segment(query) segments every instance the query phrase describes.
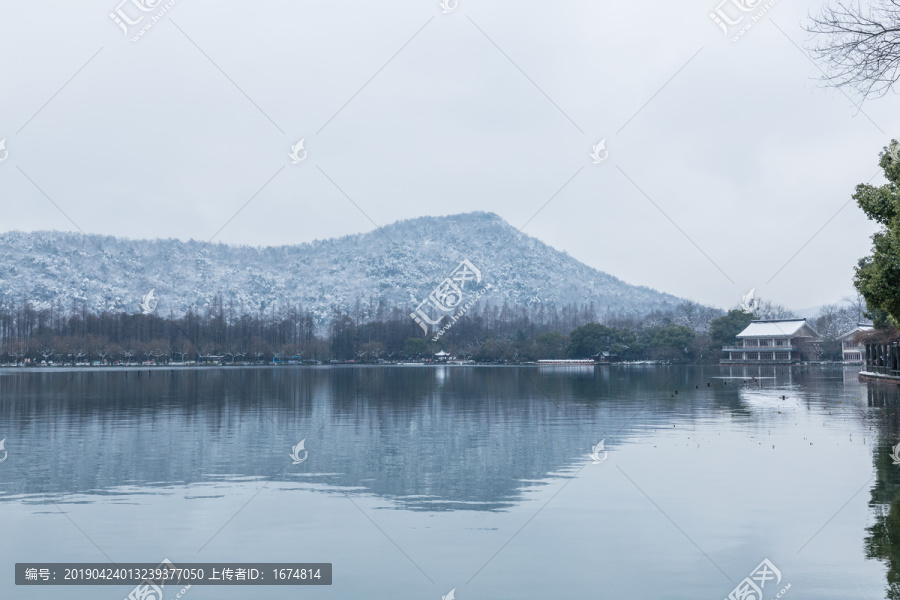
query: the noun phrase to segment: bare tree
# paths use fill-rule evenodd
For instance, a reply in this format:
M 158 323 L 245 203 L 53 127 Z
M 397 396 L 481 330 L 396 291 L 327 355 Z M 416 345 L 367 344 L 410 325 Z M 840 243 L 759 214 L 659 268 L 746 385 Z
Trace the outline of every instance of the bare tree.
M 827 340 L 833 340 L 843 333 L 842 327 L 840 321 L 840 308 L 835 304 L 822 305 L 812 324 L 817 332 Z
M 689 300 L 686 300 L 674 308 L 674 322 L 687 326 L 696 331 L 702 333 L 709 333 L 711 321 L 722 316 L 724 313 L 719 309 L 711 308 Z
M 868 320 L 865 316 L 867 309 L 865 301 L 861 294 L 857 290 L 855 296 L 847 296 L 841 299 L 851 310 L 856 325 L 868 322 Z
M 858 0 L 835 0 L 824 6 L 820 14 L 812 18 L 807 30 L 817 36 L 818 40 L 811 52 L 826 65 L 825 83 L 834 87 L 848 87 L 857 91 L 864 97 L 885 95 L 900 78 L 900 0 L 873 0 L 864 8 Z
M 765 320 L 792 319 L 797 318 L 796 314 L 786 308 L 782 305 L 774 303 L 768 300 L 759 299 L 753 311 L 754 318 Z

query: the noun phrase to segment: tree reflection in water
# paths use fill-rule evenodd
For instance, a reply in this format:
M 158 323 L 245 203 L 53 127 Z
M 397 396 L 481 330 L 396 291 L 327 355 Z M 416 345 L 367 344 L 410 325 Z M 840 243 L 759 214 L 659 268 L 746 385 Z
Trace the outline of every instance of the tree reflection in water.
M 873 509 L 874 524 L 866 529 L 868 534 L 865 540 L 867 558 L 881 560 L 887 568 L 887 579 L 886 598 L 892 600 L 900 600 L 900 465 L 895 465 L 892 456 L 892 447 L 900 443 L 900 388 L 878 384 L 868 384 L 868 403 L 870 407 L 883 409 L 883 413 L 879 410 L 877 426 L 879 433 L 879 440 L 875 447 L 874 463 L 876 475 L 876 480 L 871 493 L 870 505 Z

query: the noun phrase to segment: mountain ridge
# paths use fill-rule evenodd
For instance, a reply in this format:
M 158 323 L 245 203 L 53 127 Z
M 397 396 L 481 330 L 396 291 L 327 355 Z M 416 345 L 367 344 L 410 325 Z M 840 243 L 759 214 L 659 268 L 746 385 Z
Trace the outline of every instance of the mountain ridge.
M 368 232 L 295 244 L 260 246 L 173 239 L 130 239 L 107 235 L 52 231 L 0 233 L 0 302 L 14 303 L 26 298 L 39 309 L 55 303 L 67 308 L 139 312 L 141 297 L 153 288 L 159 299 L 158 314 L 179 316 L 189 310 L 202 311 L 219 295 L 243 312 L 265 310 L 275 305 L 304 305 L 321 325 L 329 319 L 335 307 L 348 311 L 358 299 L 383 299 L 389 307 L 402 306 L 412 309 L 465 258 L 476 265 L 492 288 L 486 297 L 491 303 L 575 305 L 594 303 L 596 310 L 639 314 L 680 304 L 680 298 L 643 286 L 633 286 L 607 273 L 592 268 L 513 227 L 495 213 L 481 211 L 438 217 L 420 217 L 401 220 Z

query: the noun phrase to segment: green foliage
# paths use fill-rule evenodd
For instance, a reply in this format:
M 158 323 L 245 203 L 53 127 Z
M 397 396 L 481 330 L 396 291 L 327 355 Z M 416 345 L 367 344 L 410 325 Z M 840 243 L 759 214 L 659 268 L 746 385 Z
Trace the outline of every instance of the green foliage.
M 644 332 L 648 345 L 652 347 L 652 357 L 659 359 L 688 359 L 691 355 L 695 332 L 689 327 L 682 325 L 669 324 L 649 328 Z
M 492 338 L 487 338 L 481 345 L 475 353 L 473 357 L 476 361 L 489 362 L 514 361 L 518 358 L 518 353 L 515 347 L 509 342 Z
M 885 565 L 888 584 L 885 597 L 890 600 L 900 600 L 900 470 L 893 464 L 891 457 L 892 449 L 890 441 L 883 441 L 877 445 L 873 453 L 876 481 L 871 490 L 870 506 L 878 506 L 881 510 L 875 511 L 874 522 L 866 529 L 868 534 L 865 540 L 865 549 L 867 558 L 880 560 Z M 886 430 L 891 426 L 883 426 Z M 888 511 L 883 510 L 887 505 Z
M 566 351 L 569 340 L 569 336 L 557 331 L 542 333 L 536 338 L 529 358 L 532 360 L 537 360 L 545 358 L 562 358 L 566 356 Z
M 619 341 L 618 330 L 596 323 L 589 323 L 573 330 L 570 335 L 570 341 L 567 348 L 567 353 L 570 358 L 588 358 L 596 355 L 602 351 L 609 351 L 611 347 Z
M 675 349 L 681 351 L 686 351 L 693 341 L 695 334 L 693 330 L 686 326 L 682 325 L 667 325 L 653 329 L 650 341 L 653 346 Z
M 429 342 L 423 338 L 415 337 L 417 338 L 408 338 L 404 344 L 403 352 L 406 357 L 411 358 L 421 358 L 430 354 Z
M 873 322 L 873 326 L 877 329 L 887 329 L 890 325 L 889 314 L 885 311 L 877 308 L 867 310 L 864 314 L 864 316 Z
M 882 225 L 882 229 L 872 236 L 873 255 L 859 259 L 853 283 L 866 301 L 877 327 L 883 328 L 890 324 L 900 325 L 900 153 L 896 141 L 892 139 L 892 143 L 881 155 L 880 164 L 888 183 L 878 187 L 865 184 L 858 185 L 853 198 L 870 219 Z
M 719 350 L 724 346 L 732 344 L 738 334 L 748 326 L 755 317 L 738 309 L 733 309 L 723 316 L 712 321 L 710 325 L 710 343 L 714 350 Z
M 609 352 L 615 359 L 624 360 L 648 358 L 672 360 L 683 360 L 693 357 L 696 334 L 690 327 L 668 323 L 639 329 L 615 328 L 596 323 L 591 323 L 574 329 L 571 333 L 566 351 L 568 358 L 587 358 L 595 356 L 601 352 Z
M 597 323 L 595 314 L 570 307 L 560 313 L 506 314 L 487 308 L 469 313 L 435 342 L 426 337 L 405 309 L 378 310 L 374 302 L 368 303 L 371 310 L 355 309 L 356 317 L 336 308 L 328 328 L 316 328 L 314 314 L 299 307 L 261 311 L 257 314 L 239 313 L 216 299 L 204 315 L 191 311 L 182 317 L 105 312 L 97 315 L 84 311 L 68 313 L 58 305 L 36 311 L 26 299 L 19 305 L 0 302 L 0 363 L 24 364 L 24 360 L 52 363 L 138 361 L 152 360 L 159 363 L 194 361 L 200 356 L 223 355 L 229 363 L 270 363 L 275 355 L 302 356 L 303 362 L 341 360 L 372 362 L 430 358 L 440 348 L 461 359 L 511 363 L 549 359 L 593 357 L 602 352 L 609 352 L 613 361 L 656 359 L 671 360 L 708 359 L 706 334 L 685 327 L 685 323 L 703 327 L 708 321 L 695 306 L 689 311 L 659 311 L 640 317 L 607 315 L 606 325 Z M 583 324 L 568 335 L 570 324 Z

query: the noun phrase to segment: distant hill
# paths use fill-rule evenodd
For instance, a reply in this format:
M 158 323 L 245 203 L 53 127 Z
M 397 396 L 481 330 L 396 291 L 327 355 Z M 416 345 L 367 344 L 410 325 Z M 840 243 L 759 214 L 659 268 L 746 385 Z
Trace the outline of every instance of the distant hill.
M 386 305 L 413 308 L 466 257 L 483 273 L 484 281 L 494 286 L 484 298 L 493 304 L 580 304 L 593 302 L 598 313 L 608 310 L 639 314 L 675 306 L 681 299 L 646 287 L 634 286 L 588 266 L 515 229 L 495 213 L 479 212 L 443 217 L 424 217 L 396 222 L 373 232 L 289 246 L 254 247 L 176 240 L 138 240 L 65 232 L 0 233 L 0 303 L 20 303 L 24 296 L 39 309 L 60 301 L 64 309 L 109 310 L 139 312 L 140 298 L 153 287 L 158 298 L 158 315 L 182 315 L 189 309 L 202 312 L 218 293 L 239 311 L 254 312 L 271 307 L 302 304 L 321 324 L 331 317 L 333 306 L 350 310 L 358 299 L 384 298 Z

